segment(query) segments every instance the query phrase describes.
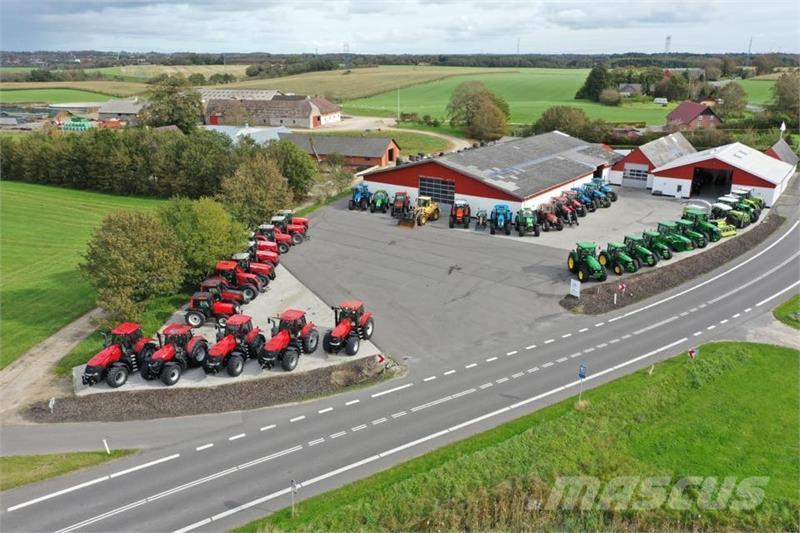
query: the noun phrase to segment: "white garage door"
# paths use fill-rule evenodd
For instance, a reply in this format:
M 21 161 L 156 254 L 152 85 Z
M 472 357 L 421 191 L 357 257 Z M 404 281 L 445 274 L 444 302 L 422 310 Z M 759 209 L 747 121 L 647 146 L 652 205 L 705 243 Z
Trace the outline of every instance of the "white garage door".
M 424 196 L 430 196 L 436 203 L 453 204 L 455 193 L 455 183 L 452 181 L 444 180 L 439 178 L 419 177 L 419 195 Z
M 624 186 L 642 188 L 646 188 L 647 184 L 648 169 L 647 165 L 626 164 L 623 171 L 622 184 Z

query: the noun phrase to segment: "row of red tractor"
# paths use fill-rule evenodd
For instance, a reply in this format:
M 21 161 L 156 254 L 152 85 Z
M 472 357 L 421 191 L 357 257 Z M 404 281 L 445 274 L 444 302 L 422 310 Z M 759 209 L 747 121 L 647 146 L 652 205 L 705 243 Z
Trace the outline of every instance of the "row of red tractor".
M 268 320 L 271 326 L 269 340 L 261 328 L 254 326 L 251 316 L 241 314 L 241 307 L 262 293 L 274 278 L 279 256 L 308 237 L 309 219 L 293 216 L 292 211 L 286 210 L 255 231 L 248 251 L 233 256 L 231 260 L 217 262 L 215 274 L 200 283 L 200 290 L 192 295 L 185 316 L 185 324 L 171 323 L 153 337 L 144 337 L 140 325 L 129 322 L 120 324 L 107 335 L 104 348 L 88 361 L 82 377 L 83 384 L 91 386 L 104 380 L 113 389 L 125 384 L 130 374 L 139 372 L 145 380 L 160 379 L 167 387 L 176 384 L 185 370 L 191 367 L 202 367 L 206 373 L 214 374 L 224 370 L 232 377 L 242 374 L 247 360 L 256 360 L 261 367 L 267 369 L 279 365 L 286 371 L 295 370 L 301 354 L 315 353 L 319 342 L 318 326 L 306 319 L 305 311 L 290 309 Z M 348 355 L 355 355 L 359 350 L 361 341 L 370 339 L 375 328 L 372 313 L 365 310 L 362 301 L 348 300 L 333 309 L 335 326 L 324 334 L 322 343 L 325 352 L 335 354 L 343 351 Z M 192 328 L 203 326 L 208 320 L 214 320 L 216 328 L 216 341 L 212 346 L 204 336 L 193 333 Z

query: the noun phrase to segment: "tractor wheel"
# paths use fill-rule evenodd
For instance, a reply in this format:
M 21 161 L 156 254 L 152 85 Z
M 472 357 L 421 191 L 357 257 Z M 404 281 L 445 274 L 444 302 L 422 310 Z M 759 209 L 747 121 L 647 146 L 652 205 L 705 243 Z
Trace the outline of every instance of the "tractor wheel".
M 158 376 L 151 372 L 148 366 L 147 366 L 140 368 L 140 374 L 142 378 L 149 381 L 154 379 Z
M 455 220 L 453 216 L 450 216 L 449 219 L 449 228 L 454 228 L 455 224 Z
M 578 216 L 573 213 L 574 223 L 577 226 L 581 225 L 580 224 Z
M 439 209 L 435 209 L 433 212 L 431 219 L 434 221 L 435 221 L 439 220 L 440 216 L 440 212 Z
M 152 356 L 155 352 L 156 348 L 153 344 L 147 343 L 136 356 L 136 360 L 137 368 L 140 370 L 146 367 L 147 363 Z
M 348 209 L 352 211 L 353 210 L 355 209 L 355 204 L 354 200 L 351 199 L 348 204 Z
M 254 359 L 260 357 L 263 351 L 266 341 L 263 335 L 257 335 L 253 341 L 248 348 L 248 354 L 250 359 Z
M 519 237 L 523 237 L 525 233 L 525 231 L 520 227 L 518 227 L 518 231 Z
M 372 318 L 369 318 L 364 326 L 362 335 L 364 340 L 369 340 L 372 336 L 374 332 L 374 322 Z
M 567 263 L 568 269 L 570 272 L 575 273 L 577 269 L 576 267 L 576 263 L 575 258 L 573 252 L 570 252 L 568 256 Z
M 606 267 L 609 263 L 609 259 L 606 253 L 605 252 L 601 252 L 598 256 L 598 260 L 601 266 Z
M 470 217 L 465 217 L 464 220 L 463 225 L 464 229 L 469 229 L 470 221 Z
M 116 388 L 120 387 L 126 383 L 128 378 L 129 373 L 127 368 L 123 366 L 115 366 L 110 369 L 106 377 L 106 381 L 108 385 L 112 388 Z
M 267 286 L 268 286 L 270 281 L 270 277 L 267 275 L 258 275 L 257 277 L 260 282 L 263 289 L 266 290 Z
M 613 266 L 612 267 L 613 271 L 617 276 L 621 276 L 623 272 L 623 268 L 621 264 L 618 262 L 614 262 Z
M 543 223 L 543 229 L 545 232 L 549 232 L 550 230 L 550 225 L 548 221 L 546 219 Z
M 276 272 L 274 268 L 273 268 L 268 276 L 271 281 L 276 279 Z
M 578 268 L 577 276 L 579 281 L 582 282 L 586 281 L 588 278 L 588 271 L 585 265 L 581 265 L 579 269 Z
M 618 198 L 618 196 L 616 192 L 610 191 L 608 194 L 608 196 L 612 202 L 616 202 Z
M 291 238 L 292 242 L 294 245 L 298 245 L 302 243 L 304 239 L 303 235 L 299 233 L 296 232 L 291 234 Z
M 705 237 L 701 237 L 700 241 L 698 243 L 698 248 L 705 248 L 707 245 L 707 240 Z
M 281 365 L 284 371 L 291 371 L 295 369 L 298 363 L 299 357 L 299 352 L 294 346 L 290 346 L 286 348 L 281 359 Z
M 282 242 L 278 244 L 278 249 L 280 254 L 284 254 L 289 252 L 290 250 L 290 246 L 284 242 Z
M 603 282 L 607 280 L 607 273 L 605 269 L 603 269 L 600 274 L 599 282 Z
M 670 260 L 672 257 L 672 251 L 668 248 L 666 248 L 662 254 L 661 254 L 664 260 Z
M 632 273 L 638 272 L 637 271 L 641 268 L 641 264 L 642 263 L 638 262 L 638 258 L 636 260 L 631 261 Z M 627 270 L 627 268 L 624 269 Z
M 496 226 L 494 222 L 491 222 L 490 225 L 490 233 L 491 235 L 495 235 L 496 231 Z
M 563 223 L 560 218 L 556 223 L 556 228 L 558 231 L 562 231 L 564 228 Z
M 634 257 L 634 262 L 637 271 L 642 268 L 643 264 L 642 260 L 638 257 Z
M 345 346 L 345 351 L 347 355 L 352 356 L 356 355 L 359 350 L 360 346 L 360 341 L 359 337 L 355 335 L 351 335 L 347 340 Z
M 319 335 L 317 330 L 312 329 L 309 333 L 303 340 L 303 349 L 304 353 L 309 354 L 313 353 L 316 351 L 319 341 Z
M 208 351 L 208 344 L 204 341 L 199 341 L 193 348 L 189 356 L 189 364 L 196 367 L 202 366 L 205 361 L 207 357 Z
M 539 224 L 534 224 L 534 235 L 535 237 L 539 237 L 540 236 L 541 228 Z
M 161 373 L 161 381 L 167 386 L 172 386 L 176 384 L 179 380 L 182 374 L 182 369 L 180 365 L 171 361 L 170 363 L 167 363 Z
M 244 358 L 239 352 L 235 352 L 229 356 L 228 362 L 226 368 L 228 375 L 232 377 L 236 377 L 240 375 L 243 371 L 244 365 Z
M 331 332 L 332 331 L 328 330 L 323 337 L 323 350 L 327 353 L 332 353 L 331 342 Z
M 246 301 L 243 303 L 248 303 L 254 299 L 255 299 L 258 293 L 257 289 L 252 285 L 246 284 L 241 287 L 241 291 L 242 291 Z
M 371 203 L 369 209 L 371 213 L 373 213 L 375 212 L 375 208 L 374 204 Z

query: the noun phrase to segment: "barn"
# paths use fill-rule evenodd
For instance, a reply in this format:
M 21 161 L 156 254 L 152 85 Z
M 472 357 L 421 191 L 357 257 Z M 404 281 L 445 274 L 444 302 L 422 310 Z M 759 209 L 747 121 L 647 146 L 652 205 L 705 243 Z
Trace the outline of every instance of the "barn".
M 722 122 L 718 115 L 714 112 L 712 108 L 703 104 L 690 101 L 685 101 L 680 104 L 671 112 L 667 115 L 667 127 L 675 129 L 715 128 Z
M 327 160 L 330 155 L 337 154 L 343 156 L 345 165 L 360 168 L 378 166 L 382 167 L 395 163 L 400 154 L 400 147 L 393 139 L 388 138 L 353 136 L 332 136 L 299 134 L 286 132 L 279 134 L 280 139 L 291 142 L 310 155 L 318 161 Z
M 363 178 L 372 190 L 384 189 L 393 194 L 398 191 L 408 192 L 411 196 L 426 195 L 443 204 L 452 204 L 455 197 L 466 199 L 474 209 L 491 209 L 495 203 L 507 203 L 514 210 L 524 207 L 535 207 L 560 192 L 588 181 L 594 176 L 606 177 L 611 166 L 620 156 L 604 145 L 592 144 L 557 131 L 536 136 L 494 143 L 433 158 L 366 173 Z
M 772 206 L 786 188 L 790 179 L 796 171 L 796 165 L 791 165 L 738 142 L 682 156 L 652 170 L 653 180 L 652 185 L 653 193 L 683 198 L 688 198 L 693 195 L 712 197 L 727 194 L 733 186 L 752 188 L 753 194 L 763 198 L 767 206 Z
M 765 151 L 766 154 L 777 159 L 796 167 L 800 159 L 797 155 L 783 138 L 780 138 L 775 144 Z
M 679 131 L 649 142 L 634 149 L 624 157 L 613 165 L 609 174 L 609 180 L 611 184 L 651 189 L 653 184 L 652 170 L 683 156 L 695 153 L 695 149 Z

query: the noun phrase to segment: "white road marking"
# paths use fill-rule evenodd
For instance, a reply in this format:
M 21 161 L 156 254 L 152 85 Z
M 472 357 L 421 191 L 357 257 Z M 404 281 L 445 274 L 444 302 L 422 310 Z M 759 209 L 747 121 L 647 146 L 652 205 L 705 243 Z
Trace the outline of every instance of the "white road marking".
M 614 344 L 620 341 L 619 337 L 611 340 L 610 339 L 609 344 Z
M 755 304 L 757 308 L 765 303 L 770 301 L 784 293 L 790 290 L 799 284 L 800 284 L 800 279 L 794 283 L 792 285 L 788 286 L 780 291 Z
M 200 451 L 213 447 L 214 445 L 213 443 L 210 443 L 196 447 L 196 451 Z
M 509 381 L 509 378 L 505 377 L 498 379 L 496 381 L 497 384 L 500 384 Z
M 272 425 L 265 426 L 260 428 L 260 431 L 264 431 L 275 428 L 277 426 L 274 424 L 270 424 Z
M 486 383 L 482 385 L 481 384 L 479 388 L 481 389 L 485 389 L 490 387 L 493 386 L 493 383 Z
M 360 401 L 359 399 L 354 399 L 356 400 L 352 400 L 345 403 L 345 406 L 348 406 L 356 404 L 361 402 Z
M 739 318 L 741 315 L 741 313 L 737 313 L 733 315 L 732 314 L 732 318 Z
M 301 415 L 290 419 L 289 422 L 292 423 L 298 421 L 304 420 L 306 417 L 305 415 Z
M 624 317 L 622 316 L 618 316 L 608 320 L 609 323 L 614 322 Z
M 591 347 L 584 350 L 583 349 L 583 353 L 589 353 L 594 351 L 596 349 L 593 347 Z
M 346 431 L 340 431 L 340 432 L 333 434 L 329 435 L 329 438 L 334 439 L 345 435 L 346 433 Z
M 245 433 L 241 433 L 236 435 L 235 435 L 228 438 L 228 441 L 232 441 L 240 439 L 246 436 L 246 434 Z
M 387 421 L 387 418 L 384 417 L 379 419 L 374 420 L 371 422 L 373 425 L 377 425 L 383 423 Z
M 426 382 L 434 380 L 438 377 L 436 376 L 430 376 L 426 378 L 422 381 Z
M 694 333 L 693 336 L 698 336 L 702 334 L 704 332 L 700 331 L 698 331 Z
M 730 320 L 726 319 L 720 320 L 719 324 L 724 324 L 728 322 Z
M 403 416 L 407 414 L 407 412 L 405 411 L 401 411 L 397 413 L 391 415 L 393 419 L 394 418 L 398 418 Z
M 578 333 L 582 333 L 588 331 L 589 328 L 587 327 L 585 327 L 580 329 L 579 328 Z
M 494 356 L 496 357 L 493 357 L 486 359 L 487 364 L 488 362 L 492 362 L 498 359 L 498 357 Z
M 554 339 L 549 339 L 545 341 L 544 340 L 544 344 L 549 344 L 554 342 L 556 340 Z
M 707 330 L 711 330 L 715 329 L 716 326 L 715 325 L 711 325 L 706 328 Z
M 511 377 L 514 379 L 516 379 L 520 377 L 524 376 L 524 372 L 520 372 L 513 374 Z
M 327 407 L 329 408 L 322 409 L 318 411 L 318 414 L 322 414 L 333 411 L 333 407 Z
M 507 354 L 505 355 L 508 356 L 512 356 L 517 354 L 519 352 L 516 350 L 505 353 Z
M 542 368 L 547 368 L 553 365 L 554 363 L 552 361 L 542 364 Z
M 572 336 L 572 333 L 566 333 L 568 334 L 564 334 L 560 337 L 563 338 L 568 338 Z
M 534 344 L 532 345 L 526 346 L 525 350 L 530 350 L 536 348 L 536 345 Z
M 159 459 L 118 472 L 110 474 L 108 478 L 112 479 L 152 466 L 166 462 L 180 457 L 180 454 L 175 454 Z
M 680 316 L 683 317 L 688 316 L 689 312 L 687 311 L 680 313 L 679 317 Z
M 440 404 L 453 399 L 453 396 L 447 396 L 427 403 L 419 406 L 417 406 L 411 409 L 412 412 L 416 412 L 432 406 Z
M 747 308 L 745 309 L 744 310 L 745 314 L 746 313 L 751 311 L 753 309 L 751 308 Z
M 476 392 L 476 389 L 472 388 L 452 395 L 453 399 L 468 395 L 469 394 Z
M 371 395 L 372 398 L 375 398 L 401 390 L 408 388 L 414 385 L 412 384 L 414 383 L 408 383 L 391 389 L 379 392 Z
M 694 307 L 689 310 L 690 313 L 693 313 L 699 310 L 698 309 L 697 307 Z
M 697 306 L 701 309 L 707 307 L 708 304 L 706 303 L 704 303 Z
M 443 373 L 444 376 L 446 376 L 454 374 L 457 371 L 453 369 L 452 369 Z
M 597 344 L 596 348 L 600 349 L 605 347 L 608 346 L 608 343 L 603 343 L 598 345 Z
M 355 432 L 366 428 L 368 426 L 365 424 L 364 424 L 354 427 L 351 428 L 351 432 Z
M 574 353 L 569 355 L 570 358 L 574 358 L 578 357 L 582 355 L 582 352 L 576 352 Z
M 764 272 L 757 277 L 748 281 L 740 286 L 709 301 L 710 305 L 739 292 L 743 289 L 760 281 L 778 270 L 784 269 L 785 265 L 792 262 L 800 255 L 800 250 L 779 264 Z
M 604 325 L 605 323 L 606 322 L 601 322 L 594 325 L 596 327 L 600 327 Z
M 621 339 L 625 340 L 629 338 L 631 338 L 632 335 L 630 334 L 626 334 L 622 336 Z
M 473 368 L 477 366 L 477 363 L 472 363 L 465 366 L 465 369 L 469 369 Z
M 525 372 L 529 373 L 533 373 L 539 370 L 539 368 L 538 367 L 534 367 L 529 369 Z
M 308 442 L 308 445 L 311 446 L 325 442 L 325 440 L 324 438 L 321 438 L 311 441 Z
M 638 335 L 644 332 L 657 328 L 675 320 L 679 318 L 676 314 L 674 316 L 643 328 L 633 332 L 633 335 Z
M 557 363 L 561 363 L 565 361 L 567 361 L 568 358 L 566 357 L 562 357 L 556 360 Z

